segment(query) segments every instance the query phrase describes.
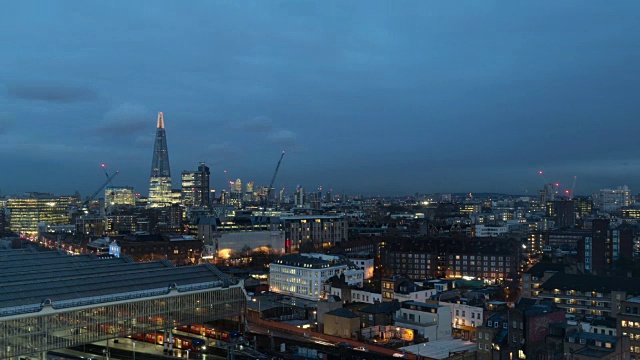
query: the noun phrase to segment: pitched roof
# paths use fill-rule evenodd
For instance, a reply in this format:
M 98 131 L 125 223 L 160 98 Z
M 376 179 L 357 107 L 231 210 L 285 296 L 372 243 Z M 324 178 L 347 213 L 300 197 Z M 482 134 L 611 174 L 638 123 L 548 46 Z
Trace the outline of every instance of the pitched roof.
M 543 274 L 547 271 L 564 272 L 565 265 L 561 264 L 557 264 L 545 262 L 538 262 L 524 273 L 531 274 L 532 276 L 541 277 L 545 275 Z
M 394 312 L 400 309 L 400 303 L 397 301 L 392 301 L 388 302 L 384 302 L 378 303 L 373 304 L 361 309 L 360 312 L 371 314 L 389 314 Z
M 331 315 L 344 318 L 358 318 L 360 317 L 351 311 L 343 308 L 339 308 L 337 309 L 336 309 L 326 313 L 325 315 Z

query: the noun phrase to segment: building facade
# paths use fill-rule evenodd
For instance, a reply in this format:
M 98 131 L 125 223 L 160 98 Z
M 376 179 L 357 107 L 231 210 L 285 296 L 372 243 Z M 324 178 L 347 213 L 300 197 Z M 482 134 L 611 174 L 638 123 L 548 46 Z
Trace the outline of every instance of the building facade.
M 348 240 L 348 223 L 343 217 L 318 215 L 319 216 L 296 216 L 282 217 L 281 219 L 285 233 L 285 237 L 288 244 L 287 252 L 295 251 L 304 246 L 309 246 L 320 249 L 330 248 L 337 243 Z
M 422 238 L 418 239 L 405 239 L 394 241 L 389 241 L 384 256 L 384 261 L 393 272 L 415 280 L 420 280 L 446 277 L 451 278 L 461 278 L 466 277 L 481 278 L 489 280 L 508 279 L 513 279 L 517 273 L 519 257 L 522 250 L 519 240 L 507 238 Z
M 631 190 L 625 185 L 616 189 L 601 189 L 597 197 L 597 204 L 600 211 L 605 212 L 610 212 L 615 211 L 623 207 L 631 205 L 632 201 Z
M 362 287 L 364 278 L 364 271 L 343 256 L 326 255 L 322 254 L 306 253 L 308 254 L 293 254 L 285 255 L 277 259 L 269 265 L 270 269 L 270 291 L 312 300 L 317 300 L 324 297 L 324 283 L 330 278 L 334 276 L 343 277 L 346 284 Z
M 620 311 L 622 301 L 632 296 L 640 295 L 640 279 L 636 278 L 617 277 L 574 274 L 568 274 L 559 272 L 552 276 L 540 286 L 541 291 L 538 295 L 538 299 L 552 302 L 559 308 L 576 317 L 597 316 L 606 316 L 615 317 Z
M 210 203 L 210 169 L 205 163 L 201 162 L 196 171 L 183 171 L 181 175 L 182 184 L 181 191 L 181 203 L 186 206 L 192 207 L 197 206 L 208 206 Z
M 617 317 L 617 332 L 618 334 L 629 338 L 630 344 L 631 360 L 635 360 L 640 359 L 640 297 L 633 297 L 621 302 L 621 310 Z
M 451 310 L 449 306 L 421 302 L 409 301 L 401 302 L 401 308 L 396 312 L 395 325 L 401 327 L 412 329 L 418 332 L 422 337 L 431 341 L 442 339 L 451 338 L 452 334 L 451 322 Z
M 134 188 L 130 186 L 110 186 L 105 189 L 105 202 L 106 206 L 136 206 L 136 198 Z
M 9 229 L 20 234 L 36 235 L 38 231 L 38 224 L 42 222 L 59 225 L 66 225 L 70 224 L 69 206 L 71 202 L 70 197 L 58 197 L 51 194 L 40 194 L 32 193 L 24 198 L 9 198 L 7 201 L 7 208 L 10 212 Z

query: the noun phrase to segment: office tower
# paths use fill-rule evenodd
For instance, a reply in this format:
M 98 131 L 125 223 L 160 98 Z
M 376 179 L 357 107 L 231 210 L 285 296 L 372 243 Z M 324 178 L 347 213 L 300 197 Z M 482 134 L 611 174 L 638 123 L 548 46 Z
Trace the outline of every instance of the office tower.
M 28 193 L 27 197 L 21 198 L 9 198 L 7 202 L 7 207 L 10 211 L 10 230 L 22 234 L 35 235 L 38 231 L 38 223 L 42 222 L 59 225 L 67 225 L 71 222 L 68 210 L 71 201 L 69 197 L 57 197 L 52 194 L 38 193 Z
M 157 128 L 151 169 L 151 173 L 149 193 L 149 200 L 151 207 L 158 207 L 171 206 L 172 198 L 172 192 L 171 177 L 168 152 L 164 122 L 163 113 L 159 111 L 157 122 Z
M 182 183 L 181 202 L 186 206 L 208 206 L 210 202 L 210 169 L 205 163 L 201 162 L 198 167 L 197 171 L 182 171 Z
M 135 197 L 134 188 L 130 186 L 110 186 L 106 188 L 104 197 L 105 199 L 106 206 L 110 206 L 125 205 L 135 206 Z
M 254 197 L 254 188 L 255 190 L 254 182 L 247 182 L 246 185 L 245 193 L 243 198 L 245 202 L 252 202 L 255 200 Z
M 615 189 L 601 189 L 597 197 L 597 202 L 599 210 L 605 212 L 609 212 L 617 210 L 624 206 L 628 206 L 632 203 L 631 199 L 631 192 L 626 185 Z
M 238 178 L 232 185 L 231 183 L 231 192 L 239 193 L 242 194 L 242 183 L 241 179 Z
M 296 191 L 294 199 L 294 204 L 298 207 L 302 207 L 304 204 L 305 196 L 304 189 L 299 185 L 298 184 Z

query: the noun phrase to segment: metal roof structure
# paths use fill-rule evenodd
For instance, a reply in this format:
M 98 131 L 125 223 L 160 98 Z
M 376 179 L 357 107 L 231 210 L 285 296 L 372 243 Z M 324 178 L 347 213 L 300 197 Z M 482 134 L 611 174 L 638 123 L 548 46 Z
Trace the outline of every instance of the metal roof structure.
M 200 323 L 229 318 L 239 322 L 245 314 L 247 296 L 242 281 L 234 282 L 211 264 L 177 267 L 167 261 L 136 263 L 126 257 L 121 258 L 92 255 L 71 256 L 61 251 L 40 252 L 27 249 L 0 251 L 0 346 L 0 360 L 25 356 L 46 358 L 46 351 L 115 338 L 172 328 L 177 325 Z
M 232 285 L 233 281 L 213 266 L 208 264 L 193 266 L 176 267 L 167 261 L 136 263 L 129 258 L 103 258 L 93 255 L 70 256 L 61 251 L 34 252 L 22 251 L 0 251 L 0 317 L 38 311 L 46 303 L 57 309 L 165 294 L 173 288 L 179 291 L 220 287 Z

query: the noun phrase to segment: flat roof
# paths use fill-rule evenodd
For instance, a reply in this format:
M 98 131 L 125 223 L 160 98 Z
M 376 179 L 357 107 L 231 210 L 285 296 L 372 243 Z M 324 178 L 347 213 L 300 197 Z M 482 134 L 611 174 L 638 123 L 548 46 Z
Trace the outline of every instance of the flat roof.
M 459 339 L 452 339 L 444 339 L 431 341 L 424 343 L 399 348 L 400 351 L 404 351 L 427 358 L 438 359 L 444 359 L 450 357 L 452 352 L 466 351 L 474 353 L 477 347 L 476 343 Z
M 234 282 L 211 264 L 177 267 L 167 261 L 136 263 L 127 257 L 119 258 L 104 258 L 94 255 L 86 255 L 72 256 L 60 251 L 31 252 L 17 251 L 2 251 L 0 258 L 0 317 L 39 311 L 46 301 L 55 309 L 67 308 L 166 294 L 173 288 L 180 292 L 232 285 Z

